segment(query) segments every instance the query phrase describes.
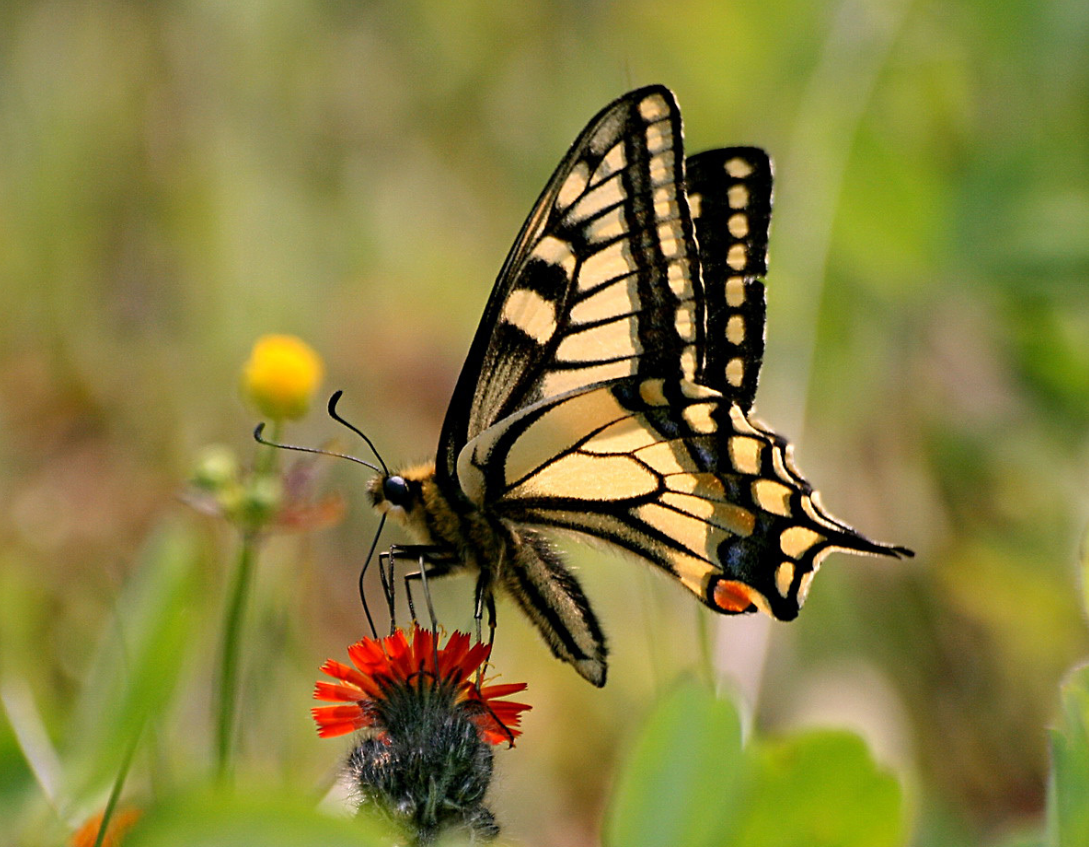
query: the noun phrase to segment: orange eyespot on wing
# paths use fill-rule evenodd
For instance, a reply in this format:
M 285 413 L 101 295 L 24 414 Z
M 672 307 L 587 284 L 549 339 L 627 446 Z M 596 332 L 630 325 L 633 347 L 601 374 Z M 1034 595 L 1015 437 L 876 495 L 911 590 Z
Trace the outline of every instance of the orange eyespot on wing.
M 743 613 L 755 606 L 760 606 L 758 600 L 764 600 L 758 593 L 742 582 L 731 580 L 719 580 L 713 589 L 712 598 L 717 609 L 725 613 Z

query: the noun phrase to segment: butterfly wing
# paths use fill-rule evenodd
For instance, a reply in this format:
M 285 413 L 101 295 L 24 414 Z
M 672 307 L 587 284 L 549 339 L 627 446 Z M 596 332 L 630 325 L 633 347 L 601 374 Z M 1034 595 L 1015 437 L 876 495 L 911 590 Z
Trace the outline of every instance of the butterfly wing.
M 714 390 L 688 381 L 633 377 L 583 389 L 532 406 L 482 432 L 462 451 L 458 475 L 472 497 L 513 522 L 566 530 L 606 541 L 663 568 L 717 612 L 735 613 L 760 610 L 786 621 L 795 617 L 804 602 L 812 576 L 825 555 L 836 549 L 859 553 L 900 556 L 910 551 L 871 541 L 825 512 L 816 493 L 793 465 L 791 446 L 782 438 L 750 423 L 740 406 Z
M 440 436 L 436 478 L 448 497 L 456 499 L 464 494 L 457 480 L 457 458 L 466 443 L 489 427 L 531 405 L 599 383 L 640 375 L 680 379 L 695 379 L 705 320 L 694 232 L 683 187 L 684 164 L 680 116 L 672 93 L 660 85 L 631 91 L 602 110 L 578 137 L 542 192 L 504 264 L 461 373 Z
M 765 151 L 752 147 L 730 147 L 703 152 L 687 159 L 687 194 L 698 242 L 702 278 L 707 304 L 707 339 L 697 381 L 718 390 L 746 411 L 752 407 L 764 350 L 766 305 L 763 277 L 767 274 L 767 254 L 772 194 L 772 164 Z
M 753 148 L 726 148 L 694 156 L 686 183 L 679 112 L 669 90 L 655 85 L 623 96 L 596 116 L 576 141 L 540 196 L 504 266 L 464 366 L 443 428 L 436 478 L 451 493 L 516 525 L 558 528 L 609 542 L 665 569 L 717 612 L 738 613 L 761 609 L 781 619 L 795 618 L 822 557 L 833 549 L 898 556 L 910 551 L 870 541 L 824 511 L 815 492 L 793 465 L 791 447 L 784 439 L 749 419 L 763 348 L 765 271 L 772 170 L 766 155 Z

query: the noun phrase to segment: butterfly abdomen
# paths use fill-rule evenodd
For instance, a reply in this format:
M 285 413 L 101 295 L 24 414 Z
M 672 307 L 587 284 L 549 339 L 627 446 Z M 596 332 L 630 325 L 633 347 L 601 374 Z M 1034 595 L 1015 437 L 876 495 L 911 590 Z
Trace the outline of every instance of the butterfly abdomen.
M 556 550 L 541 536 L 529 529 L 510 527 L 505 552 L 509 558 L 503 571 L 502 586 L 536 626 L 557 657 L 572 664 L 581 675 L 597 687 L 605 685 L 607 648 L 604 635 L 581 587 Z

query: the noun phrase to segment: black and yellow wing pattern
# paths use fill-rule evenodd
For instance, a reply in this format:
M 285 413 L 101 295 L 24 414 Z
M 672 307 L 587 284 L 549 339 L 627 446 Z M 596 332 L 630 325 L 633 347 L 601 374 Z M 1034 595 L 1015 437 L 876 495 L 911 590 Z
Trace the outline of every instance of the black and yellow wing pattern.
M 822 558 L 833 550 L 892 556 L 911 555 L 905 548 L 873 542 L 828 514 L 793 462 L 791 444 L 751 416 L 764 348 L 766 263 L 773 169 L 765 152 L 753 147 L 722 148 L 685 159 L 680 114 L 672 93 L 661 85 L 631 91 L 599 112 L 576 140 L 537 200 L 500 273 L 445 418 L 432 480 L 439 493 L 420 498 L 450 505 L 420 521 L 418 536 L 452 547 L 479 566 L 486 595 L 492 581 L 507 586 L 560 655 L 598 685 L 604 683 L 604 639 L 579 585 L 536 534 L 539 527 L 595 538 L 659 566 L 717 612 L 763 611 L 784 621 L 796 617 Z M 483 554 L 462 536 L 497 537 Z
M 684 159 L 679 110 L 669 89 L 656 86 L 634 91 L 603 110 L 576 141 L 536 204 L 499 277 L 446 420 L 439 471 L 471 501 L 516 523 L 569 530 L 610 542 L 663 568 L 714 609 L 724 612 L 765 611 L 780 619 L 795 618 L 822 557 L 834 550 L 904 556 L 905 548 L 874 543 L 828 514 L 794 464 L 789 443 L 749 417 L 763 353 L 765 308 L 764 287 L 772 178 L 769 158 L 757 148 L 725 148 Z

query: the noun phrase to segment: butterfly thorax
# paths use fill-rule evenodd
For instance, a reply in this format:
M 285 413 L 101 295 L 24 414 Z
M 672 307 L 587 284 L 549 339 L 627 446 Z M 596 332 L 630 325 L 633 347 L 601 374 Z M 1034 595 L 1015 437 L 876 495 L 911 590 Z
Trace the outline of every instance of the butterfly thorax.
M 434 462 L 427 462 L 374 478 L 367 488 L 374 508 L 381 514 L 387 514 L 407 531 L 417 543 L 442 548 L 457 560 L 454 566 L 470 566 L 486 572 L 493 579 L 502 578 L 503 547 L 511 541 L 509 532 L 498 519 L 468 502 L 458 503 L 461 508 L 455 509 L 437 482 Z

